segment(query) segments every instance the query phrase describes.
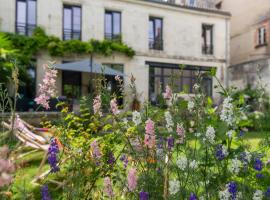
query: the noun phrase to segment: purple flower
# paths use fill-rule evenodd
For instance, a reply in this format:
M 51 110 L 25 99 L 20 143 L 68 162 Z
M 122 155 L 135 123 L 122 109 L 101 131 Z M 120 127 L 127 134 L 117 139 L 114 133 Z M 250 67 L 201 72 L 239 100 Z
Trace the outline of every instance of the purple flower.
M 110 151 L 109 156 L 107 163 L 111 165 L 114 164 L 115 160 L 114 154 L 111 152 Z
M 260 171 L 261 171 L 263 167 L 263 162 L 259 159 L 261 158 L 257 158 L 256 157 L 255 162 L 253 166 L 255 170 Z
M 239 133 L 240 138 L 241 137 L 244 136 L 245 132 L 241 130 Z
M 158 144 L 157 142 L 157 147 L 158 149 L 162 149 L 163 147 L 163 137 L 160 137 L 159 140 Z
M 265 193 L 265 197 L 268 198 L 270 198 L 270 186 L 269 186 L 266 191 Z
M 233 200 L 235 200 L 237 196 L 237 184 L 236 183 L 232 181 L 232 182 L 229 183 L 227 187 L 228 187 L 228 190 L 231 195 L 232 199 Z
M 43 185 L 41 188 L 41 199 L 44 200 L 51 200 L 51 197 L 49 193 L 48 185 Z
M 256 173 L 256 178 L 260 179 L 263 178 L 263 174 L 259 173 L 257 175 Z
M 197 196 L 193 193 L 191 193 L 189 199 L 190 200 L 197 200 Z
M 128 164 L 128 158 L 124 153 L 120 158 L 120 159 L 123 163 L 124 164 L 124 168 L 126 168 Z
M 59 167 L 57 166 L 58 162 L 57 159 L 57 155 L 59 152 L 59 148 L 55 138 L 52 138 L 50 142 L 50 145 L 48 151 L 48 162 L 51 167 L 51 172 L 54 173 L 58 171 L 59 171 Z
M 147 192 L 141 191 L 139 194 L 139 199 L 142 200 L 148 200 L 149 198 L 149 193 Z
M 167 140 L 168 150 L 171 150 L 174 146 L 174 139 L 171 135 Z
M 224 153 L 222 144 L 219 144 L 216 148 L 216 158 L 221 161 L 222 160 L 225 158 L 225 154 Z

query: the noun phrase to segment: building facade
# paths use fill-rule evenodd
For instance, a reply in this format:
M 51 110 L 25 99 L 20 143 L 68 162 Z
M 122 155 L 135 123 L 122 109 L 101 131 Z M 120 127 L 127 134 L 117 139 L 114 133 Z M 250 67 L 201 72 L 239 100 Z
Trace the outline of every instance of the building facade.
M 114 40 L 120 39 L 135 50 L 136 54 L 132 59 L 120 54 L 115 54 L 107 57 L 99 55 L 93 55 L 94 62 L 106 65 L 121 71 L 125 74 L 124 81 L 128 86 L 131 73 L 136 79 L 136 85 L 141 101 L 148 100 L 155 102 L 157 96 L 169 82 L 172 75 L 180 74 L 175 83 L 177 91 L 186 90 L 191 93 L 198 72 L 211 70 L 214 66 L 217 70 L 217 75 L 224 84 L 226 84 L 226 70 L 230 57 L 229 53 L 230 13 L 218 10 L 213 7 L 212 1 L 208 1 L 204 4 L 200 1 L 165 0 L 161 1 L 153 0 L 8 0 L 0 0 L 0 31 L 31 35 L 33 28 L 37 26 L 44 28 L 47 34 L 56 36 L 65 40 L 75 39 L 86 41 L 92 39 L 105 40 L 103 39 Z M 60 96 L 88 94 L 89 73 L 60 71 L 57 80 L 58 91 Z M 31 72 L 35 79 L 36 85 L 35 90 L 36 92 L 44 74 L 42 64 L 52 61 L 59 63 L 89 59 L 89 55 L 73 55 L 66 57 L 50 57 L 46 51 L 42 51 L 35 58 L 37 65 Z M 205 76 L 203 80 L 207 94 L 214 96 L 213 89 L 215 80 Z
M 270 81 L 269 77 L 270 73 L 270 48 L 269 44 L 270 38 L 270 5 L 268 0 L 224 0 L 222 1 L 218 1 L 219 8 L 230 12 L 232 16 L 231 19 L 231 50 L 230 48 L 231 56 L 231 64 L 229 68 L 229 76 L 230 84 L 242 89 L 248 86 L 255 86 L 260 76 L 263 84 L 269 86 Z M 270 92 L 269 87 L 265 88 Z

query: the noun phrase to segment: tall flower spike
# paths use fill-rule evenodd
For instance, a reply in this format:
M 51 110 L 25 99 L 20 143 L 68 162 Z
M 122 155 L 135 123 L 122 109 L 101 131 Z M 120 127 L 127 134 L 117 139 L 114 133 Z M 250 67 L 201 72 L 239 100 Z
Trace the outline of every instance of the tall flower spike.
M 51 172 L 54 173 L 58 171 L 59 171 L 59 167 L 56 165 L 58 164 L 57 155 L 59 152 L 59 148 L 57 142 L 55 138 L 52 138 L 50 142 L 50 145 L 48 151 L 48 162 L 51 167 Z
M 105 177 L 104 180 L 104 191 L 107 196 L 111 198 L 114 196 L 112 185 L 111 180 L 109 177 Z
M 183 126 L 183 124 L 177 124 L 177 128 L 176 131 L 179 137 L 178 141 L 177 142 L 177 143 L 182 144 L 184 143 L 185 135 L 185 130 Z
M 120 111 L 119 111 L 116 98 L 115 98 L 111 100 L 110 105 L 112 113 L 115 115 L 119 114 Z
M 145 135 L 144 144 L 149 148 L 153 148 L 155 146 L 156 140 L 155 142 L 155 137 L 154 122 L 150 119 L 149 118 L 146 122 L 145 131 L 146 132 Z
M 93 108 L 94 114 L 99 114 L 97 115 L 102 116 L 101 108 L 102 104 L 101 97 L 99 94 L 98 96 L 96 96 L 93 102 Z
M 141 191 L 139 194 L 139 199 L 142 200 L 149 200 L 149 193 L 147 192 Z
M 98 145 L 97 140 L 95 140 L 90 144 L 92 151 L 93 157 L 96 159 L 100 159 L 101 157 L 101 153 Z
M 128 187 L 130 191 L 134 191 L 137 185 L 137 170 L 135 168 L 131 168 L 128 172 L 128 179 L 127 177 L 128 183 Z
M 39 84 L 39 95 L 35 98 L 35 102 L 40 105 L 44 107 L 45 109 L 49 109 L 50 108 L 49 103 L 49 99 L 56 96 L 56 84 L 57 70 L 52 69 L 49 65 L 47 65 L 47 64 L 43 66 L 45 73 L 44 77 L 42 81 L 42 84 Z
M 173 95 L 172 91 L 169 85 L 167 85 L 165 89 L 165 93 L 163 95 L 165 99 L 170 100 L 172 99 Z
M 51 200 L 51 197 L 49 193 L 48 185 L 43 185 L 41 189 L 41 199 L 44 200 Z

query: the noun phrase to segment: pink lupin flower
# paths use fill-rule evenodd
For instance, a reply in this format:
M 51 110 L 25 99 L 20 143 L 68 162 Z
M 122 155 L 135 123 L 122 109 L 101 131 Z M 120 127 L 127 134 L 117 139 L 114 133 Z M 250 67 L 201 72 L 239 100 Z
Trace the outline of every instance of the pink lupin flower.
M 13 176 L 10 174 L 15 172 L 15 167 L 13 163 L 8 159 L 8 154 L 9 150 L 7 146 L 4 146 L 0 148 L 0 188 L 7 185 L 11 184 L 12 180 L 13 180 Z
M 135 168 L 131 168 L 128 172 L 128 178 L 127 176 L 128 183 L 128 187 L 130 191 L 134 191 L 137 185 L 137 170 Z
M 120 114 L 118 113 L 121 111 L 119 111 L 116 98 L 115 98 L 111 100 L 110 103 L 111 110 L 114 115 Z
M 96 96 L 93 102 L 93 106 L 94 114 L 98 114 L 98 115 L 102 116 L 101 108 L 102 104 L 101 97 L 99 94 L 98 96 Z
M 165 99 L 170 100 L 172 99 L 173 95 L 172 91 L 169 85 L 167 85 L 165 89 L 165 93 L 163 95 Z
M 154 122 L 150 119 L 149 118 L 146 122 L 145 131 L 146 131 L 145 136 L 144 143 L 147 147 L 152 148 L 155 146 L 156 140 L 155 142 L 155 137 Z
M 49 65 L 45 64 L 43 67 L 45 71 L 45 74 L 41 84 L 39 84 L 39 95 L 35 98 L 35 102 L 40 105 L 44 107 L 45 109 L 49 109 L 50 108 L 49 103 L 49 99 L 56 96 L 56 84 L 57 70 L 55 70 L 51 67 Z
M 177 124 L 177 130 L 176 131 L 179 137 L 178 143 L 183 144 L 184 143 L 185 135 L 185 130 L 182 124 Z
M 97 141 L 98 140 L 94 140 L 90 145 L 92 150 L 93 157 L 96 159 L 100 159 L 102 155 L 99 148 Z
M 111 181 L 109 177 L 105 177 L 104 180 L 104 191 L 108 197 L 112 198 L 114 195 Z

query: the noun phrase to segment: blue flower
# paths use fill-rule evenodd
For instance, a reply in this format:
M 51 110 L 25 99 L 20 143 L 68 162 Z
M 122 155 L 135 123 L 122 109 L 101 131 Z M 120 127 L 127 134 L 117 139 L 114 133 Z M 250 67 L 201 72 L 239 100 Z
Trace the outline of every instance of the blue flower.
M 124 168 L 126 168 L 128 164 L 128 158 L 124 153 L 120 158 L 120 159 L 123 163 L 124 164 Z
M 57 155 L 59 152 L 59 148 L 55 138 L 52 138 L 50 142 L 50 145 L 48 151 L 48 162 L 51 167 L 51 172 L 54 173 L 58 171 L 59 171 L 59 167 L 57 165 L 58 161 L 57 160 Z
M 197 196 L 193 193 L 191 193 L 189 199 L 190 200 L 197 200 Z
M 167 140 L 168 150 L 171 150 L 174 146 L 174 139 L 171 135 Z
M 114 164 L 115 160 L 114 154 L 111 152 L 110 151 L 109 156 L 107 163 L 111 165 Z
M 241 137 L 244 136 L 245 132 L 241 130 L 239 133 L 240 138 Z
M 270 197 L 270 186 L 269 186 L 266 191 L 265 194 L 265 196 L 268 200 Z
M 147 192 L 141 191 L 139 194 L 139 199 L 142 200 L 149 200 L 149 193 Z
M 261 179 L 259 178 L 263 178 L 263 174 L 259 173 L 257 175 L 256 173 L 256 178 Z
M 225 158 L 225 154 L 224 153 L 222 144 L 219 144 L 216 148 L 216 158 L 221 161 L 222 160 Z
M 258 158 L 256 158 L 253 166 L 255 170 L 260 171 L 262 170 L 263 166 L 263 162 Z
M 232 181 L 232 182 L 229 183 L 227 187 L 228 187 L 228 190 L 231 195 L 232 200 L 235 200 L 237 196 L 237 184 L 236 183 Z
M 51 197 L 49 193 L 48 185 L 43 185 L 41 188 L 41 199 L 44 200 L 51 200 Z

